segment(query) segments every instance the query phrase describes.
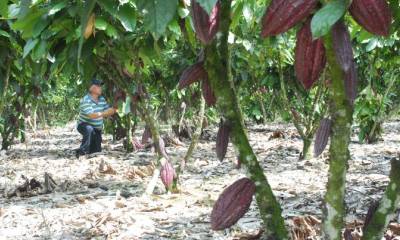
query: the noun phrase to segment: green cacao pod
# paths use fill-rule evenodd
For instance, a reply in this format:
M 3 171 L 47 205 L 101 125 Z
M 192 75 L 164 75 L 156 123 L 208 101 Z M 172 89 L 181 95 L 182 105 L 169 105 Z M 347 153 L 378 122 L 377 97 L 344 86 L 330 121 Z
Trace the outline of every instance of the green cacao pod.
M 311 20 L 308 20 L 298 32 L 297 35 L 297 40 L 295 52 L 295 70 L 297 79 L 301 82 L 305 89 L 309 90 L 319 78 L 326 64 L 326 57 L 324 45 L 322 39 L 313 40 L 311 29 Z
M 230 131 L 231 129 L 228 123 L 225 121 L 221 119 L 218 132 L 217 134 L 216 145 L 216 151 L 218 159 L 221 161 L 224 159 L 227 152 L 228 145 L 229 143 Z
M 204 78 L 202 82 L 202 90 L 203 96 L 208 106 L 214 106 L 216 103 L 216 98 L 209 82 L 208 78 Z
M 165 162 L 161 168 L 160 175 L 162 182 L 167 190 L 171 190 L 170 189 L 173 183 L 174 178 L 176 174 L 174 169 L 172 165 L 169 161 L 165 161 Z
M 220 2 L 218 1 L 214 7 L 210 15 L 209 15 L 197 1 L 198 0 L 191 0 L 192 16 L 194 26 L 196 35 L 201 42 L 206 45 L 210 43 L 214 38 L 217 33 L 219 28 L 220 8 Z
M 317 5 L 318 1 L 316 0 L 272 0 L 265 13 L 262 20 L 262 31 L 261 36 L 265 38 L 265 37 L 274 36 L 285 32 L 310 15 Z
M 371 33 L 382 36 L 388 36 L 390 33 L 390 28 L 392 21 L 392 16 L 390 8 L 386 0 L 353 0 L 351 5 L 349 9 L 350 13 L 355 21 L 359 24 L 365 29 Z
M 354 58 L 350 36 L 348 29 L 348 28 L 344 23 L 343 21 L 339 21 L 334 25 L 332 29 L 333 45 L 335 52 L 336 59 L 339 64 L 344 72 L 348 72 L 354 62 Z
M 314 154 L 315 157 L 318 157 L 325 149 L 327 145 L 331 132 L 331 127 L 332 123 L 330 119 L 326 118 L 325 118 L 321 120 L 320 125 L 317 131 L 315 139 Z
M 215 204 L 212 211 L 211 216 L 211 226 L 213 230 L 222 230 L 230 227 L 236 223 L 248 210 L 251 204 L 254 193 L 255 193 L 256 187 L 253 181 L 248 178 L 242 178 L 231 185 L 222 192 Z
M 207 78 L 207 73 L 205 69 L 204 68 L 203 62 L 199 62 L 195 64 L 186 69 L 182 74 L 179 81 L 179 85 L 178 87 L 180 90 L 187 87 L 192 84 L 201 80 Z

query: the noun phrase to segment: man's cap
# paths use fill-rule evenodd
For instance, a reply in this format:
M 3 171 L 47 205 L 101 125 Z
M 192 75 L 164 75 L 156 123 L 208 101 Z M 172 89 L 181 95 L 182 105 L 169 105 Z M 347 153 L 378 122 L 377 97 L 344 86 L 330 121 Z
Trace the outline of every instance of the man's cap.
M 105 84 L 100 80 L 96 79 L 92 79 L 91 81 L 91 85 L 94 85 L 101 86 Z

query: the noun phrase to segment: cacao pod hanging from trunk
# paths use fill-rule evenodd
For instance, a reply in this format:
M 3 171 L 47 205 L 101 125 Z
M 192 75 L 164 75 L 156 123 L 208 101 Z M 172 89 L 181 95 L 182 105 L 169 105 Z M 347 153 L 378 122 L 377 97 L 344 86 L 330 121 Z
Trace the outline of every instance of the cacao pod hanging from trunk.
M 178 85 L 179 90 L 180 90 L 187 87 L 192 84 L 201 80 L 207 78 L 207 73 L 205 69 L 204 68 L 203 62 L 199 62 L 195 64 L 186 69 L 182 74 L 179 81 L 179 87 Z
M 364 28 L 371 33 L 382 36 L 388 36 L 390 33 L 390 28 L 392 20 L 392 15 L 388 3 L 384 0 L 353 0 L 351 5 L 349 9 L 350 13 L 356 22 Z
M 229 143 L 230 131 L 231 129 L 228 123 L 225 121 L 221 119 L 218 132 L 217 134 L 216 145 L 216 151 L 218 159 L 221 161 L 224 159 L 227 152 L 228 145 Z
M 211 216 L 211 226 L 213 230 L 222 230 L 228 228 L 236 223 L 248 210 L 252 201 L 252 199 L 256 189 L 254 182 L 248 178 L 242 178 L 231 185 L 222 192 L 215 204 L 212 211 Z
M 208 78 L 204 78 L 202 82 L 202 90 L 203 96 L 208 106 L 214 106 L 216 103 L 216 98 L 209 82 Z
M 336 59 L 339 64 L 344 72 L 349 72 L 350 68 L 354 61 L 354 57 L 353 53 L 351 40 L 348 28 L 343 21 L 340 20 L 334 25 L 332 29 L 333 45 L 335 52 Z
M 209 44 L 214 38 L 218 31 L 219 26 L 220 10 L 220 2 L 218 1 L 212 10 L 210 16 L 196 0 L 191 0 L 192 16 L 194 26 L 196 34 L 199 40 L 204 44 Z
M 330 119 L 326 118 L 325 118 L 321 120 L 320 125 L 317 131 L 315 139 L 314 152 L 314 156 L 317 157 L 324 151 L 327 145 L 331 132 L 331 127 L 332 123 Z
M 175 171 L 171 163 L 167 160 L 163 163 L 163 164 L 161 168 L 160 174 L 162 182 L 167 190 L 171 190 L 174 178 L 176 175 Z
M 311 29 L 311 20 L 308 20 L 301 29 L 297 32 L 297 40 L 295 52 L 295 70 L 297 79 L 302 83 L 305 89 L 309 90 L 313 85 L 319 78 L 326 64 L 326 58 L 324 45 L 322 39 L 313 40 Z
M 141 143 L 143 144 L 147 144 L 152 135 L 151 134 L 150 127 L 147 125 L 146 125 L 142 136 Z
M 349 71 L 345 73 L 345 88 L 346 96 L 348 100 L 351 105 L 354 105 L 354 102 L 357 96 L 358 77 L 357 68 L 355 63 L 354 60 L 351 66 Z
M 316 0 L 272 0 L 265 13 L 262 20 L 262 31 L 261 36 L 265 38 L 265 37 L 274 36 L 285 32 L 310 15 L 317 5 L 318 1 Z

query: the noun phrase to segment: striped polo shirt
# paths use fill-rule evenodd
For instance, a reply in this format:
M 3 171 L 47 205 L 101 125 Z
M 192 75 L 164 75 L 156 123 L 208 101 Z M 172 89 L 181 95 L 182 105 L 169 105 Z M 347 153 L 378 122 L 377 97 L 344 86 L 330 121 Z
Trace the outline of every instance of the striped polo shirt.
M 102 129 L 103 127 L 103 118 L 91 119 L 90 119 L 88 115 L 93 113 L 102 112 L 110 108 L 108 104 L 103 96 L 100 96 L 97 103 L 93 98 L 92 98 L 90 94 L 87 94 L 81 99 L 80 104 L 80 108 L 79 106 L 80 111 L 79 115 L 78 124 L 83 122 L 89 124 L 98 129 Z

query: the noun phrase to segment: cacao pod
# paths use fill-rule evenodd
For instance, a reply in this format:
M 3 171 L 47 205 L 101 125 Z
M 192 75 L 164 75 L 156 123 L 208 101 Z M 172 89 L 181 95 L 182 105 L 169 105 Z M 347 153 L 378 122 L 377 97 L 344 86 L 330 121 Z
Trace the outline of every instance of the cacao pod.
M 255 192 L 256 187 L 254 183 L 251 179 L 247 178 L 242 178 L 231 185 L 223 191 L 214 205 L 211 215 L 211 226 L 213 230 L 222 230 L 228 228 L 236 223 L 248 210 L 252 201 L 253 196 Z
M 209 15 L 197 1 L 198 0 L 191 0 L 192 16 L 194 26 L 196 34 L 198 38 L 202 43 L 207 45 L 213 40 L 218 31 L 219 26 L 220 10 L 220 2 L 218 1 L 214 7 L 210 15 Z
M 326 58 L 324 45 L 322 39 L 313 40 L 311 29 L 311 20 L 308 20 L 301 29 L 297 32 L 297 40 L 295 52 L 295 70 L 297 78 L 302 84 L 308 91 L 319 78 L 326 64 Z
M 204 78 L 202 82 L 202 90 L 203 96 L 208 106 L 214 106 L 216 103 L 216 98 L 209 82 L 208 78 Z
M 92 13 L 88 20 L 84 33 L 84 38 L 87 39 L 93 34 L 95 27 L 95 15 L 96 14 Z
M 221 119 L 218 132 L 217 134 L 216 145 L 216 151 L 218 159 L 221 161 L 224 159 L 227 152 L 228 145 L 229 141 L 230 133 L 230 127 L 226 122 Z
M 310 15 L 317 5 L 318 1 L 316 0 L 272 0 L 265 13 L 262 20 L 262 31 L 261 36 L 263 37 L 274 36 L 285 32 Z
M 317 131 L 315 139 L 314 154 L 315 157 L 318 157 L 325 149 L 327 145 L 331 132 L 331 127 L 332 123 L 330 119 L 326 118 L 325 118 L 321 120 L 320 125 Z
M 203 62 L 199 62 L 195 64 L 186 69 L 182 74 L 179 81 L 179 87 L 178 85 L 179 90 L 180 90 L 187 87 L 192 84 L 199 81 L 199 80 L 207 78 L 207 73 L 205 69 L 204 70 Z
M 392 20 L 392 15 L 388 3 L 384 0 L 353 0 L 350 6 L 349 10 L 354 20 L 369 32 L 377 35 L 384 36 L 388 36 L 390 32 L 390 27 Z
M 344 22 L 340 20 L 334 25 L 332 29 L 333 45 L 335 52 L 336 59 L 338 63 L 341 67 L 344 72 L 346 73 L 350 70 L 351 66 L 354 62 L 354 58 L 350 36 L 348 29 L 348 28 L 344 23 Z
M 165 162 L 161 168 L 160 174 L 162 182 L 167 190 L 170 190 L 173 183 L 174 178 L 175 174 L 175 171 L 172 165 L 169 161 L 165 161 Z
M 141 142 L 142 144 L 146 144 L 150 141 L 149 140 L 151 137 L 152 136 L 151 133 L 150 129 L 148 125 L 146 125 L 142 136 Z
M 349 71 L 345 73 L 345 86 L 346 96 L 348 100 L 351 105 L 354 105 L 354 102 L 357 96 L 357 91 L 358 77 L 356 65 L 354 61 L 353 62 L 350 67 L 350 69 Z

